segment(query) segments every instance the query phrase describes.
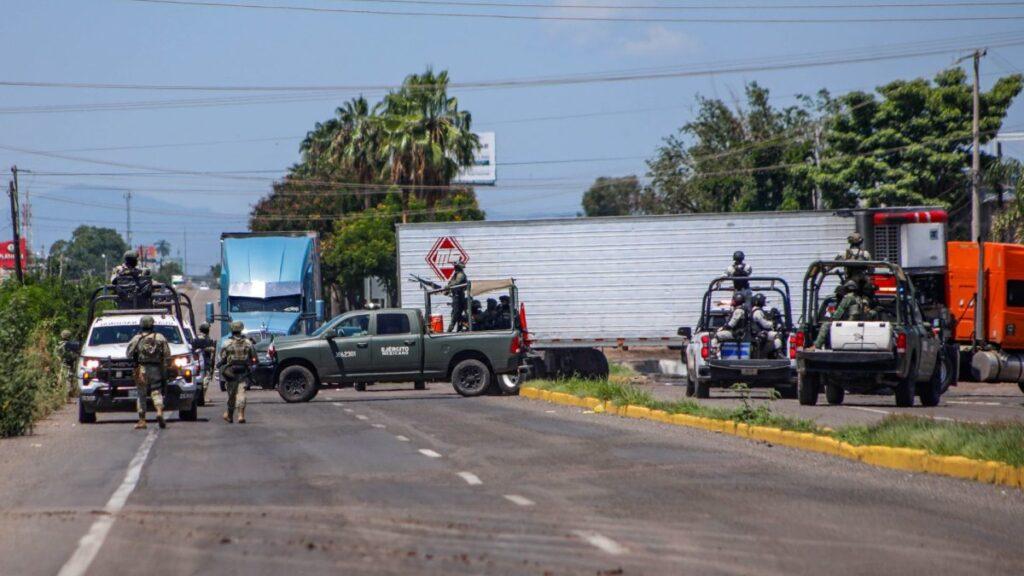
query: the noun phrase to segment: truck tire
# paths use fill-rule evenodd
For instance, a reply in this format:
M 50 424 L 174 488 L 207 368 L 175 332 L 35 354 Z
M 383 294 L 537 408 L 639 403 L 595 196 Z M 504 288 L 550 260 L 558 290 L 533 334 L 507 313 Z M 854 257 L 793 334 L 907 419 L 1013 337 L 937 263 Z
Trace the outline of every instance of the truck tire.
M 914 403 L 915 389 L 915 378 L 913 372 L 905 378 L 900 380 L 895 387 L 895 403 L 897 407 L 912 407 Z
M 586 379 L 602 380 L 608 378 L 610 371 L 609 364 L 606 357 L 601 350 L 591 348 L 585 348 L 572 350 L 573 363 L 579 376 Z
M 933 407 L 938 405 L 947 385 L 946 381 L 952 368 L 947 353 L 941 352 L 937 361 L 934 373 L 927 383 L 917 383 L 917 395 L 922 405 L 928 407 Z
M 800 405 L 813 406 L 817 404 L 819 392 L 820 378 L 818 374 L 809 375 L 799 371 L 797 385 L 798 397 Z
M 710 381 L 706 380 L 702 381 L 698 380 L 695 386 L 695 396 L 698 398 L 706 399 L 710 397 Z
M 479 396 L 488 392 L 492 385 L 493 379 L 491 372 L 487 365 L 479 360 L 470 358 L 461 361 L 452 369 L 451 380 L 453 387 L 458 394 L 467 397 Z
M 367 384 L 364 382 L 357 382 L 353 384 L 353 387 L 355 391 L 362 392 L 366 390 Z
M 309 369 L 301 365 L 296 364 L 286 367 L 279 373 L 277 389 L 280 396 L 288 403 L 308 402 L 314 398 L 318 391 L 318 385 L 316 377 Z
M 206 387 L 201 385 L 197 387 L 197 395 L 195 405 L 200 406 L 206 406 Z
M 775 389 L 781 399 L 795 399 L 798 397 L 798 393 L 796 383 L 791 385 L 781 386 L 777 386 Z
M 688 397 L 693 397 L 696 392 L 696 388 L 695 384 L 688 371 L 687 378 L 685 395 Z
M 89 424 L 97 422 L 97 417 L 95 412 L 90 412 L 86 411 L 84 404 L 80 399 L 78 405 L 78 419 L 79 423 L 84 424 Z
M 497 383 L 500 390 L 504 395 L 519 395 L 522 378 L 518 373 L 507 373 L 500 375 L 497 379 Z
M 1022 393 L 1024 393 L 1024 382 L 1020 383 L 1018 383 L 1018 386 Z
M 184 421 L 192 422 L 197 421 L 198 417 L 198 409 L 196 403 L 193 403 L 188 410 L 179 410 L 179 420 Z
M 422 380 L 416 380 L 418 381 L 414 381 L 414 389 L 417 390 L 425 390 L 426 388 L 426 382 Z
M 825 385 L 826 398 L 829 405 L 842 405 L 845 395 L 845 389 L 839 384 L 830 383 Z

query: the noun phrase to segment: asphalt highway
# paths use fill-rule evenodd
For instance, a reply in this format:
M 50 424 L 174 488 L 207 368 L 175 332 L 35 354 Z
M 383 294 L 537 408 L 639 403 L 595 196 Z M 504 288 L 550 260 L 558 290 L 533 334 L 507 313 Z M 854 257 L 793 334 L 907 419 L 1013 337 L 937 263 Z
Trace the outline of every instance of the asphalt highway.
M 312 404 L 286 405 L 272 392 L 251 392 L 247 425 L 227 425 L 219 419 L 224 397 L 217 390 L 195 423 L 171 420 L 166 430 L 132 431 L 131 415 L 101 415 L 98 425 L 77 425 L 72 405 L 40 424 L 34 435 L 0 442 L 0 575 L 103 574 L 756 574 L 1024 574 L 1024 492 L 932 476 L 903 473 L 740 439 L 511 397 L 459 398 L 448 385 L 431 384 L 427 391 L 414 392 L 409 385 L 323 391 Z

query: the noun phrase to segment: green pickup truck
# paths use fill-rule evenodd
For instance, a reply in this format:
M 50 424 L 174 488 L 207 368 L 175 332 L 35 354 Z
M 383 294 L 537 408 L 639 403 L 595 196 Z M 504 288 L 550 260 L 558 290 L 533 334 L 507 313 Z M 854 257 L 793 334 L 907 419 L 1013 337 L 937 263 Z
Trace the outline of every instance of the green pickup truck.
M 495 389 L 507 394 L 518 394 L 519 374 L 528 369 L 526 361 L 527 349 L 518 320 L 507 330 L 470 331 L 433 334 L 426 325 L 419 309 L 380 309 L 353 311 L 337 316 L 309 335 L 278 336 L 266 348 L 266 355 L 272 363 L 272 381 L 285 402 L 305 402 L 314 398 L 320 388 L 329 385 L 353 384 L 357 390 L 363 390 L 369 382 L 414 382 L 416 389 L 424 389 L 426 381 L 450 381 L 457 392 L 464 396 L 477 396 Z

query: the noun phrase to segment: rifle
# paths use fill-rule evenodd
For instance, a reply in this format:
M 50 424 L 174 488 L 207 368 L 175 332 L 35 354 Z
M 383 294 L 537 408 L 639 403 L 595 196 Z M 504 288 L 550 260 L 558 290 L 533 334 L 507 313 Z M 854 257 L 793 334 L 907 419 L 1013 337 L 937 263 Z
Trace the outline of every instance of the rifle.
M 419 283 L 422 289 L 427 290 L 438 290 L 442 289 L 442 286 L 436 283 L 426 279 L 414 274 L 410 274 L 410 280 L 415 281 Z

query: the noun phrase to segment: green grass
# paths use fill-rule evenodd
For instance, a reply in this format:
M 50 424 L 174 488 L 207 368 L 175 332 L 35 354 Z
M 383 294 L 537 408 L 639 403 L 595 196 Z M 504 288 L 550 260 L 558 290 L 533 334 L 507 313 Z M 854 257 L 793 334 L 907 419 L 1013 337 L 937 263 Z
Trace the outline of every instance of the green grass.
M 610 378 L 615 377 L 623 377 L 628 378 L 638 376 L 639 374 L 633 367 L 627 364 L 617 363 L 613 363 L 609 365 L 610 373 Z
M 649 392 L 629 383 L 627 377 L 614 374 L 607 380 L 590 380 L 575 378 L 560 380 L 530 380 L 527 386 L 584 397 L 592 397 L 611 402 L 619 406 L 631 405 L 680 414 L 735 421 L 796 431 L 829 435 L 854 445 L 874 445 L 922 449 L 937 455 L 962 456 L 974 459 L 997 461 L 1024 467 L 1024 422 L 968 423 L 939 421 L 928 418 L 901 415 L 891 416 L 871 425 L 844 426 L 836 430 L 824 430 L 813 421 L 780 415 L 773 411 L 770 402 L 755 402 L 745 397 L 744 405 L 736 408 L 726 408 L 707 406 L 692 400 L 664 401 L 655 399 Z
M 974 423 L 937 421 L 932 419 L 900 415 L 894 415 L 868 426 L 848 426 L 835 431 L 833 436 L 854 445 L 878 445 L 922 449 L 937 455 L 962 456 L 975 459 L 997 461 L 1024 467 L 1024 423 L 1015 422 Z

